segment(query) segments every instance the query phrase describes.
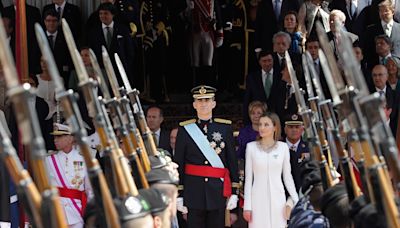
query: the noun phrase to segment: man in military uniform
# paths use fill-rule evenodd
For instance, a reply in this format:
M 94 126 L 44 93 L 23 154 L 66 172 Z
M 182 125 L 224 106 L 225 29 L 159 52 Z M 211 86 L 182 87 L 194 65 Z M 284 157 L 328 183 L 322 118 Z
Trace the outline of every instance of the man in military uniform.
M 75 227 L 73 228 L 83 227 L 84 223 L 82 217 L 83 213 L 85 210 L 87 198 L 92 198 L 92 189 L 89 180 L 83 156 L 80 154 L 79 149 L 75 147 L 74 138 L 71 134 L 69 126 L 56 123 L 54 126 L 54 131 L 50 134 L 54 135 L 54 142 L 57 149 L 57 153 L 50 154 L 46 159 L 46 163 L 52 185 L 57 187 L 58 189 L 62 205 L 69 227 Z
M 305 160 L 310 158 L 309 150 L 306 144 L 302 139 L 302 135 L 304 131 L 304 127 L 301 116 L 297 114 L 288 115 L 285 119 L 285 127 L 284 129 L 286 137 L 286 142 L 289 148 L 290 154 L 291 169 L 296 188 L 298 192 L 302 183 L 300 177 L 299 167 L 301 163 Z
M 188 227 L 211 227 L 220 228 L 224 227 L 224 215 L 225 209 L 230 210 L 236 208 L 238 199 L 237 194 L 238 181 L 237 164 L 237 160 L 234 148 L 233 137 L 233 133 L 230 125 L 231 121 L 212 117 L 212 111 L 216 105 L 216 101 L 214 100 L 216 89 L 209 86 L 202 85 L 194 88 L 191 91 L 194 99 L 193 106 L 197 113 L 197 118 L 182 122 L 181 121 L 177 136 L 174 160 L 179 166 L 180 185 L 183 185 L 183 191 L 179 197 L 183 197 L 183 205 L 178 205 L 178 210 L 188 213 Z

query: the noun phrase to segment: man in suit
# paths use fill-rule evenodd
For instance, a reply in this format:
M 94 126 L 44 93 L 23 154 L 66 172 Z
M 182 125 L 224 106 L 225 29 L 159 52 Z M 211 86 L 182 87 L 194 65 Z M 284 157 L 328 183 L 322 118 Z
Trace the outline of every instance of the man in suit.
M 314 68 L 319 78 L 322 89 L 322 91 L 324 94 L 326 99 L 330 99 L 331 97 L 330 91 L 325 78 L 321 65 L 318 52 L 319 52 L 320 48 L 319 42 L 317 38 L 315 37 L 310 37 L 306 42 L 306 49 L 310 54 L 314 64 Z
M 372 70 L 372 77 L 375 88 L 374 92 L 378 92 L 380 95 L 385 97 L 387 105 L 385 106 L 390 107 L 392 107 L 392 110 L 396 110 L 399 104 L 395 104 L 396 96 L 395 91 L 388 84 L 388 73 L 386 67 L 383 65 L 376 65 Z M 392 118 L 392 116 L 389 117 Z
M 195 228 L 213 227 L 218 228 L 224 228 L 224 220 L 225 210 L 231 210 L 237 207 L 238 195 L 238 175 L 236 154 L 234 148 L 233 133 L 230 125 L 231 121 L 212 117 L 212 111 L 216 104 L 214 100 L 216 89 L 209 86 L 202 85 L 192 89 L 193 98 L 194 98 L 193 106 L 196 110 L 197 114 L 197 118 L 181 122 L 176 141 L 174 160 L 179 166 L 180 185 L 183 185 L 183 191 L 180 197 L 183 197 L 183 205 L 178 205 L 179 210 L 188 215 L 187 216 L 188 227 Z
M 379 64 L 382 65 L 386 65 L 386 63 L 389 57 L 392 57 L 391 49 L 392 45 L 390 38 L 387 35 L 383 34 L 375 37 L 375 47 L 376 57 L 370 62 L 371 66 L 372 67 Z
M 400 24 L 393 20 L 394 12 L 394 8 L 392 4 L 392 1 L 388 0 L 383 0 L 379 5 L 379 12 L 380 22 L 367 27 L 366 32 L 362 40 L 362 45 L 365 51 L 365 54 L 368 64 L 373 64 L 377 57 L 375 51 L 370 48 L 374 43 L 376 36 L 384 34 L 388 36 L 392 44 L 391 49 L 391 53 L 396 56 L 400 56 Z
M 272 42 L 273 46 L 273 51 L 274 51 L 273 55 L 274 61 L 274 70 L 281 72 L 284 68 L 285 68 L 286 64 L 285 52 L 289 50 L 292 41 L 290 35 L 285 32 L 281 31 L 274 34 Z M 289 54 L 294 67 L 297 70 L 296 68 L 300 67 L 299 63 L 301 63 L 301 59 L 299 54 L 295 53 L 289 51 Z
M 272 39 L 274 34 L 282 29 L 283 25 L 283 19 L 287 12 L 292 11 L 298 12 L 299 8 L 299 4 L 298 1 L 282 0 L 262 0 L 260 4 L 258 5 L 256 21 L 255 40 L 255 51 L 258 52 L 262 50 L 267 50 L 272 51 Z
M 302 135 L 304 131 L 304 127 L 301 116 L 297 114 L 291 114 L 287 116 L 286 115 L 285 120 L 285 125 L 284 129 L 286 137 L 285 140 L 289 148 L 290 155 L 291 171 L 295 183 L 296 189 L 298 192 L 302 184 L 300 176 L 300 164 L 305 160 L 310 158 L 309 150 L 306 144 L 302 139 Z
M 172 150 L 170 144 L 170 131 L 161 128 L 161 125 L 164 119 L 163 112 L 163 110 L 159 107 L 154 105 L 149 107 L 146 112 L 146 120 L 149 127 L 155 139 L 155 142 L 158 148 L 161 148 L 170 152 L 172 152 Z
M 280 80 L 280 71 L 276 71 L 273 67 L 274 63 L 273 54 L 272 52 L 264 51 L 259 52 L 259 58 L 258 62 L 261 69 L 252 73 L 247 76 L 246 81 L 246 87 L 244 99 L 244 111 L 243 115 L 246 123 L 250 123 L 248 112 L 248 105 L 253 101 L 259 101 L 267 103 L 268 109 L 272 111 L 273 107 L 275 107 L 274 103 L 275 99 L 274 97 L 276 93 L 275 89 Z
M 123 64 L 129 79 L 133 77 L 132 69 L 133 71 L 133 59 L 134 51 L 132 43 L 132 39 L 130 37 L 129 31 L 125 26 L 120 24 L 113 20 L 114 16 L 116 12 L 114 5 L 111 3 L 102 3 L 98 8 L 99 16 L 101 23 L 96 25 L 90 30 L 88 38 L 89 43 L 89 47 L 92 48 L 95 53 L 100 64 L 103 65 L 102 50 L 102 46 L 106 47 L 114 67 L 114 69 L 117 69 L 114 58 L 114 53 L 117 53 Z M 119 72 L 115 71 L 120 84 L 122 84 L 122 81 L 119 76 Z
M 58 28 L 60 22 L 59 19 L 58 14 L 54 9 L 50 9 L 45 11 L 43 16 L 44 20 L 45 29 L 51 49 L 53 53 L 56 64 L 61 76 L 62 76 L 65 86 L 67 87 L 72 64 L 72 62 L 65 39 L 63 35 Z
M 344 13 L 342 11 L 338 10 L 333 10 L 330 12 L 329 19 L 330 30 L 327 34 L 329 41 L 339 63 L 343 61 L 340 58 L 339 52 L 341 51 L 340 49 L 341 35 L 340 31 L 345 25 L 346 17 Z M 350 32 L 344 31 L 344 34 L 349 38 L 352 43 L 356 42 L 358 40 L 358 36 Z
M 71 29 L 73 35 L 76 41 L 79 41 L 81 37 L 80 37 L 82 29 L 81 24 L 82 26 L 82 19 L 80 10 L 78 6 L 69 3 L 65 0 L 53 0 L 51 4 L 45 5 L 42 12 L 45 12 L 50 9 L 56 10 L 59 20 L 61 22 L 61 18 L 64 18 L 68 23 Z M 61 24 L 61 23 L 60 24 L 59 24 L 61 29 Z M 60 29 L 59 31 L 62 32 L 62 30 Z
M 41 17 L 40 10 L 33 6 L 26 4 L 26 16 L 27 38 L 28 53 L 29 73 L 33 75 L 40 73 L 40 58 L 41 54 L 38 46 L 34 29 L 34 24 L 37 23 L 41 24 Z M 4 8 L 4 16 L 10 18 L 12 23 L 12 27 L 15 28 L 16 16 L 16 11 L 15 0 L 12 0 L 14 4 Z M 12 34 L 11 39 L 15 41 L 16 36 L 15 29 Z

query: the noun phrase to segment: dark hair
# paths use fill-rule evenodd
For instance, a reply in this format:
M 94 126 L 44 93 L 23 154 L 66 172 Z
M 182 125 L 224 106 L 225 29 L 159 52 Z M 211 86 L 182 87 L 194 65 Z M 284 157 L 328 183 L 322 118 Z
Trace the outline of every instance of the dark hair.
M 148 112 L 148 111 L 153 108 L 154 108 L 158 109 L 160 113 L 160 117 L 163 117 L 164 115 L 163 109 L 159 106 L 157 105 L 151 105 L 147 107 L 145 114 L 146 117 Z
M 341 183 L 334 186 L 326 190 L 321 199 L 320 204 L 322 213 L 328 218 L 330 223 L 332 227 L 351 227 L 350 210 L 349 200 L 346 189 L 345 185 Z
M 102 10 L 104 11 L 108 11 L 112 14 L 114 15 L 116 14 L 116 10 L 115 6 L 111 3 L 109 2 L 105 2 L 107 3 L 101 3 L 98 8 L 98 11 Z
M 269 112 L 265 112 L 260 118 L 266 117 L 270 119 L 275 127 L 274 138 L 275 141 L 279 141 L 281 137 L 281 126 L 279 116 L 275 113 Z M 258 140 L 262 139 L 259 136 Z
M 377 35 L 374 40 L 376 44 L 376 42 L 379 38 L 380 39 L 384 40 L 389 46 L 392 46 L 392 43 L 389 37 L 385 34 L 380 34 L 382 35 Z
M 44 20 L 49 16 L 57 18 L 58 21 L 59 19 L 59 14 L 54 10 L 56 9 L 50 9 L 46 10 L 43 14 L 43 20 Z
M 305 44 L 306 45 L 311 42 L 318 42 L 319 44 L 319 40 L 318 37 L 314 36 L 311 36 L 307 38 Z
M 258 55 L 258 61 L 263 57 L 270 55 L 273 56 L 273 52 L 265 50 L 261 50 Z

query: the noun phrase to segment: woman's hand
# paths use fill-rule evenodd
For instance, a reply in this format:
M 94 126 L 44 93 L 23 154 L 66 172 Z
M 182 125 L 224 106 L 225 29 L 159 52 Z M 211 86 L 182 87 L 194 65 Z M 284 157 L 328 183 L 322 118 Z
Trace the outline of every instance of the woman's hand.
M 251 222 L 252 218 L 252 211 L 248 210 L 245 210 L 243 213 L 243 217 L 247 222 Z
M 292 207 L 288 205 L 286 205 L 284 211 L 284 218 L 287 220 L 291 219 L 290 218 Z

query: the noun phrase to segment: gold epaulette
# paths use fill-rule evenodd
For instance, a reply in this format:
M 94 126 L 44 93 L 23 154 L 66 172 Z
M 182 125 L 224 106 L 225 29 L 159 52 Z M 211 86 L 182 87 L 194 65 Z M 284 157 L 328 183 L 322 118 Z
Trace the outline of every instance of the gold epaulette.
M 224 119 L 218 118 L 214 118 L 214 121 L 218 123 L 231 124 L 233 123 L 231 122 L 233 121 Z
M 189 119 L 191 120 L 187 120 L 179 123 L 180 126 L 184 126 L 189 124 L 197 122 L 196 121 L 196 119 Z
M 48 150 L 46 156 L 50 156 L 58 153 L 60 151 L 54 150 Z
M 179 190 L 177 191 L 181 191 L 185 188 L 184 187 L 183 185 L 178 185 L 177 189 Z
M 232 188 L 239 188 L 240 186 L 240 184 L 236 182 L 232 182 Z

